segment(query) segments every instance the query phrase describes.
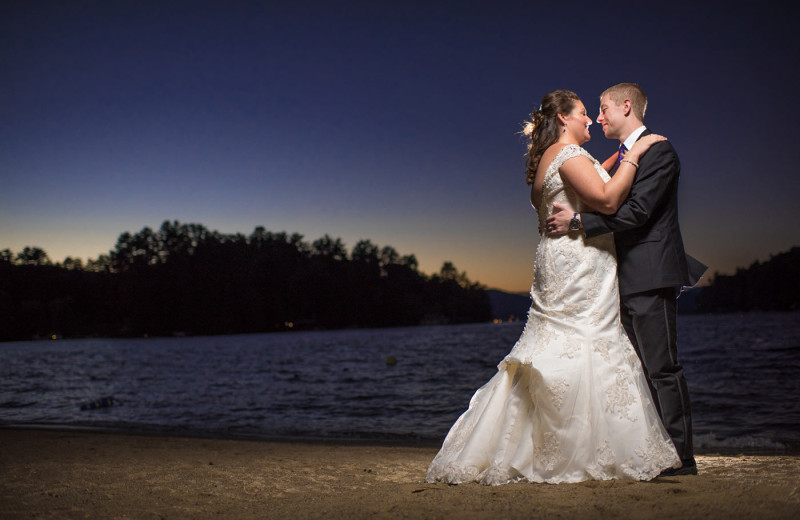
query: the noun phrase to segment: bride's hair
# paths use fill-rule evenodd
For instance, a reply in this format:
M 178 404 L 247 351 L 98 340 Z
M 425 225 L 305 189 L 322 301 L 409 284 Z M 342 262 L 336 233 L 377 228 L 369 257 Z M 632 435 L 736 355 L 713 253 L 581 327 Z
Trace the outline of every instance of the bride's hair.
M 530 137 L 526 159 L 526 184 L 533 184 L 537 169 L 544 151 L 558 140 L 561 132 L 559 127 L 558 114 L 568 115 L 575 108 L 575 102 L 581 99 L 571 90 L 555 90 L 545 95 L 538 110 L 534 110 L 530 116 L 531 120 L 525 122 L 523 134 Z

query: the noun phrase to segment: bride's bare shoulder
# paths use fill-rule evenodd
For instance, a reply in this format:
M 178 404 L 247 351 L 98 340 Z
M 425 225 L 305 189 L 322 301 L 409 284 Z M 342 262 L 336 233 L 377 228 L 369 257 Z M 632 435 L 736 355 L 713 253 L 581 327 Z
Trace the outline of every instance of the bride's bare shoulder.
M 552 156 L 554 156 L 558 154 L 561 150 L 570 145 L 565 143 L 555 143 L 549 147 L 545 150 L 545 155 L 552 154 Z
M 548 168 L 551 163 L 556 157 L 568 144 L 560 143 L 555 143 L 547 148 L 544 152 L 540 161 L 539 169 L 544 169 Z

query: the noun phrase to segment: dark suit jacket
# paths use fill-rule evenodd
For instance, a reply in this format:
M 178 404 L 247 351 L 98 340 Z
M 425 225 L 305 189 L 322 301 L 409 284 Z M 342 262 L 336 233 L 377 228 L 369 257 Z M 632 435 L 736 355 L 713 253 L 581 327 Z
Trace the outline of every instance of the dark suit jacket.
M 653 145 L 639 160 L 639 167 L 629 195 L 615 214 L 582 213 L 581 218 L 586 236 L 591 237 L 611 232 L 615 235 L 620 293 L 624 295 L 647 291 L 652 289 L 695 285 L 707 267 L 686 254 L 679 225 L 677 196 L 680 165 L 676 152 L 668 140 Z M 647 130 L 641 136 L 648 135 L 651 131 Z

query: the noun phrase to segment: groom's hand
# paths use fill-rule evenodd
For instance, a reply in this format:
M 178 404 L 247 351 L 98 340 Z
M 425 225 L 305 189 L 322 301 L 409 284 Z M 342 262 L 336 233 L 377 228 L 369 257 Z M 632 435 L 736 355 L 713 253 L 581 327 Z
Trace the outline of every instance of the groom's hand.
M 546 221 L 547 235 L 552 237 L 564 235 L 569 232 L 569 223 L 574 214 L 574 210 L 570 206 L 558 203 L 553 203 L 553 211 Z

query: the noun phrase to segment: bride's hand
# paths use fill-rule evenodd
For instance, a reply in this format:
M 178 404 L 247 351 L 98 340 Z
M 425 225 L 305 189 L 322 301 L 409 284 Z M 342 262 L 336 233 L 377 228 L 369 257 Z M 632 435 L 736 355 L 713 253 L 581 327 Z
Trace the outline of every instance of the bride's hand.
M 658 134 L 650 134 L 639 139 L 630 150 L 626 153 L 626 157 L 636 162 L 653 144 L 667 140 L 667 138 Z

